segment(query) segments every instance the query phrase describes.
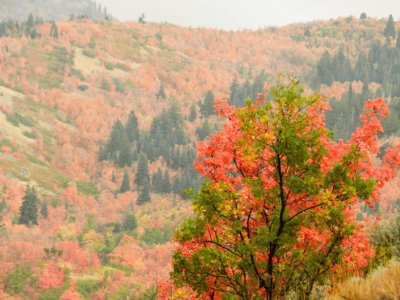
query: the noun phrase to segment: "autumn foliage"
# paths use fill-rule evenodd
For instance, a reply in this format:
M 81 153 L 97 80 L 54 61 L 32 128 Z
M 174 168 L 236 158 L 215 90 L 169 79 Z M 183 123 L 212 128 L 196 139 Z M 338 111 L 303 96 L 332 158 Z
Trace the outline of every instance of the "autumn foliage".
M 216 104 L 216 111 L 227 119 L 221 132 L 211 136 L 210 140 L 199 143 L 196 169 L 209 180 L 195 197 L 193 205 L 195 216 L 187 220 L 176 233 L 176 239 L 179 245 L 174 255 L 172 278 L 178 288 L 175 293 L 183 293 L 188 298 L 194 298 L 193 293 L 200 299 L 227 299 L 231 297 L 243 299 L 274 299 L 294 293 L 308 298 L 316 284 L 320 284 L 339 273 L 356 271 L 365 268 L 374 253 L 368 243 L 368 238 L 362 230 L 362 223 L 355 221 L 360 202 L 372 207 L 379 199 L 379 191 L 387 181 L 394 177 L 400 164 L 399 148 L 388 149 L 381 162 L 373 164 L 371 158 L 379 154 L 378 133 L 383 132 L 379 119 L 389 114 L 383 99 L 369 100 L 365 103 L 365 114 L 361 116 L 362 126 L 356 130 L 350 140 L 334 142 L 331 133 L 325 128 L 324 114 L 328 107 L 319 95 L 305 96 L 298 82 L 291 80 L 287 83 L 279 79 L 277 86 L 272 87 L 265 96 L 261 94 L 256 103 L 249 102 L 246 108 L 230 107 L 223 98 Z

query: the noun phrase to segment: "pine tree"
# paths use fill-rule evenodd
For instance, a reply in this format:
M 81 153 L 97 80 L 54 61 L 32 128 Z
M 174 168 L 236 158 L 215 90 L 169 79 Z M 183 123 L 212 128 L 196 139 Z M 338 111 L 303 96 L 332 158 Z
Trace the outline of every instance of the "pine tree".
M 124 219 L 122 225 L 122 230 L 124 231 L 131 232 L 137 228 L 137 221 L 134 215 L 132 214 L 127 214 Z
M 188 116 L 188 118 L 189 122 L 193 122 L 196 118 L 197 116 L 195 103 L 193 103 L 190 108 L 189 118 Z
M 124 193 L 130 190 L 130 185 L 129 181 L 130 183 L 129 174 L 126 172 L 124 172 L 123 180 L 122 181 L 119 191 L 119 193 Z
M 165 99 L 166 97 L 166 96 L 163 84 L 161 84 L 158 92 L 156 96 L 157 96 L 157 99 Z
M 396 37 L 395 24 L 394 20 L 392 15 L 390 15 L 387 22 L 385 27 L 384 32 L 385 37 L 390 38 L 394 38 Z
M 53 21 L 51 26 L 50 35 L 52 37 L 55 39 L 58 39 L 58 29 L 56 23 Z
M 163 174 L 160 168 L 158 168 L 157 172 L 153 174 L 152 183 L 154 192 L 158 193 L 162 193 L 163 187 Z
M 170 180 L 169 171 L 167 170 L 166 169 L 163 175 L 163 179 L 162 184 L 163 182 L 162 188 L 162 192 L 165 193 L 169 193 L 171 190 L 171 184 Z
M 142 185 L 140 189 L 139 195 L 138 197 L 137 204 L 140 205 L 145 203 L 150 202 L 151 198 L 150 197 L 150 189 L 149 182 L 147 178 L 144 178 Z
M 205 96 L 204 100 L 200 107 L 200 111 L 203 117 L 207 117 L 213 115 L 214 113 L 214 97 L 212 92 L 210 91 L 208 91 Z
M 125 130 L 127 138 L 128 138 L 129 142 L 139 141 L 140 135 L 139 131 L 138 122 L 137 118 L 133 110 L 131 112 L 125 125 Z
M 146 180 L 148 184 L 149 182 L 148 162 L 147 156 L 142 152 L 141 152 L 139 156 L 139 158 L 137 170 L 135 178 L 135 183 L 139 186 L 143 186 L 143 185 Z
M 28 226 L 29 227 L 33 225 L 37 225 L 38 223 L 38 210 L 39 200 L 37 196 L 35 188 L 28 185 L 25 191 L 25 195 L 24 195 L 22 204 L 20 208 L 20 215 L 19 224 Z

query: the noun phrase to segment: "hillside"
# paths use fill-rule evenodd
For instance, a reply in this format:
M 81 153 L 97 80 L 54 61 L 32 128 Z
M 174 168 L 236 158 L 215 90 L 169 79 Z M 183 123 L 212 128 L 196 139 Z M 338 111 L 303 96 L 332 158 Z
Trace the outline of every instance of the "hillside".
M 358 98 L 382 95 L 395 107 L 399 96 L 395 81 L 357 76 L 343 77 L 340 70 L 327 72 L 333 76 L 327 79 L 323 57 L 329 56 L 328 62 L 345 53 L 343 66 L 355 74 L 360 55 L 373 49 L 393 53 L 391 64 L 394 74 L 399 66 L 399 42 L 384 36 L 386 20 L 345 18 L 323 21 L 250 31 L 227 31 L 199 28 L 186 28 L 168 24 L 82 20 L 30 24 L 38 34 L 34 36 L 9 29 L 0 40 L 0 297 L 55 299 L 63 293 L 78 291 L 84 299 L 119 299 L 132 295 L 149 299 L 156 282 L 168 278 L 170 257 L 174 246 L 171 240 L 172 232 L 185 217 L 191 214 L 191 203 L 182 192 L 184 188 L 200 186 L 201 180 L 191 169 L 196 154 L 195 143 L 221 127 L 221 120 L 211 112 L 215 97 L 229 97 L 233 104 L 243 105 L 243 98 L 256 96 L 263 88 L 265 82 L 280 73 L 294 74 L 310 89 L 320 89 L 321 94 L 334 98 L 335 109 L 328 122 L 340 137 L 347 137 L 356 124 L 358 111 L 354 109 L 350 118 L 345 104 Z M 36 186 L 40 212 L 37 226 L 27 227 L 19 224 L 19 212 L 27 184 Z M 394 115 L 392 121 L 385 125 L 391 135 L 382 136 L 382 144 L 396 140 L 398 115 Z M 381 207 L 388 210 L 396 204 L 397 196 L 388 187 Z M 52 19 L 51 11 L 42 18 Z M 22 287 L 13 281 L 25 282 Z

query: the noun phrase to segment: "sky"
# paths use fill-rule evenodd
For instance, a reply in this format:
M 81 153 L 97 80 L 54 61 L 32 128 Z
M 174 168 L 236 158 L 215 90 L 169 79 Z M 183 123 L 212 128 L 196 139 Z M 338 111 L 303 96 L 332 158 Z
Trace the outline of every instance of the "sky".
M 400 14 L 400 0 L 299 0 L 98 0 L 98 2 L 106 6 L 111 14 L 119 20 L 137 20 L 142 13 L 145 15 L 145 20 L 153 22 L 165 22 L 194 27 L 211 27 L 231 30 L 246 29 L 255 29 L 270 26 L 276 26 L 299 22 L 303 22 L 321 19 L 326 19 L 352 15 L 358 17 L 363 12 L 372 17 L 386 18 L 392 13 L 396 21 Z

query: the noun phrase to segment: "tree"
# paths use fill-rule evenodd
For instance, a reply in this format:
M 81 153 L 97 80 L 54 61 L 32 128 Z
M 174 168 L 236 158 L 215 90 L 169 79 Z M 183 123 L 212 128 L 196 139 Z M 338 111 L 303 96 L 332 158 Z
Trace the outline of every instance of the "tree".
M 138 165 L 136 174 L 135 179 L 135 183 L 139 186 L 143 186 L 143 185 L 146 180 L 148 184 L 149 182 L 148 163 L 148 161 L 147 156 L 143 153 L 141 152 L 139 156 Z
M 137 227 L 137 221 L 134 215 L 132 214 L 127 214 L 124 219 L 122 225 L 122 230 L 129 232 L 133 232 Z
M 287 84 L 281 80 L 270 90 L 266 103 L 259 98 L 256 103 L 248 102 L 247 108 L 230 107 L 224 99 L 217 103 L 217 111 L 228 119 L 223 130 L 198 145 L 199 155 L 195 168 L 209 180 L 193 198 L 194 216 L 190 218 L 177 230 L 175 237 L 179 245 L 173 256 L 173 271 L 171 275 L 176 287 L 188 287 L 200 297 L 215 299 L 279 299 L 292 292 L 297 293 L 300 298 L 309 298 L 314 284 L 321 283 L 331 275 L 341 271 L 346 272 L 367 266 L 368 257 L 374 256 L 361 225 L 355 222 L 356 212 L 354 208 L 361 201 L 372 206 L 379 198 L 378 191 L 386 181 L 395 176 L 400 163 L 400 146 L 386 151 L 386 155 L 379 168 L 373 166 L 370 156 L 379 153 L 377 133 L 383 130 L 378 118 L 386 116 L 388 111 L 382 99 L 366 102 L 361 127 L 356 130 L 349 142 L 333 142 L 331 132 L 325 128 L 324 117 L 327 106 L 318 95 L 305 96 L 298 82 L 291 80 Z
M 385 37 L 390 38 L 395 38 L 396 36 L 395 23 L 392 15 L 390 13 L 390 15 L 387 22 L 385 27 L 384 32 Z
M 126 172 L 124 172 L 123 180 L 122 181 L 119 191 L 119 193 L 124 193 L 130 190 L 130 185 L 129 181 L 130 183 L 129 174 Z
M 191 108 L 190 106 L 190 110 L 189 117 L 188 118 L 189 122 L 193 122 L 196 119 L 197 115 L 196 111 L 196 107 L 195 103 L 192 103 Z
M 137 117 L 136 116 L 134 112 L 135 111 L 131 111 L 129 115 L 128 119 L 125 125 L 125 129 L 127 138 L 128 138 L 129 142 L 133 143 L 135 141 L 139 141 L 140 135 Z
M 400 49 L 400 30 L 397 35 L 396 46 L 397 49 Z
M 214 113 L 214 97 L 212 92 L 210 91 L 208 91 L 205 96 L 203 103 L 200 106 L 200 111 L 203 117 L 207 117 L 213 115 Z
M 150 202 L 151 198 L 150 197 L 150 187 L 149 182 L 147 178 L 144 178 L 144 180 L 140 189 L 137 201 L 137 204 L 140 205 L 145 203 Z
M 161 84 L 158 92 L 156 96 L 157 96 L 157 99 L 165 99 L 166 97 L 166 96 L 163 84 Z
M 56 23 L 53 21 L 51 24 L 50 36 L 54 38 L 54 39 L 58 39 L 58 29 Z
M 20 208 L 20 213 L 19 224 L 25 225 L 29 227 L 33 225 L 37 225 L 38 223 L 38 212 L 39 200 L 37 196 L 35 188 L 29 185 L 26 188 L 25 193 L 22 204 Z
M 363 11 L 360 15 L 359 19 L 362 20 L 366 19 L 367 18 L 367 14 L 364 12 Z

